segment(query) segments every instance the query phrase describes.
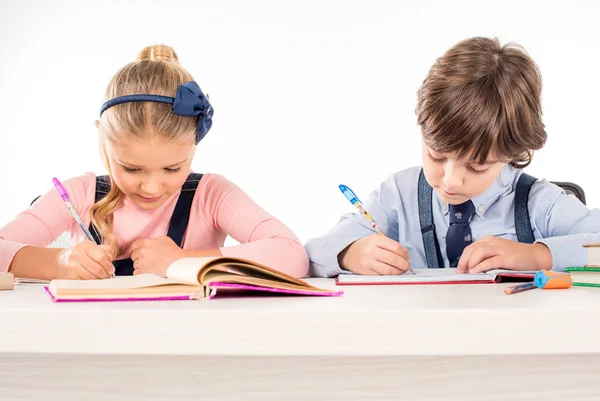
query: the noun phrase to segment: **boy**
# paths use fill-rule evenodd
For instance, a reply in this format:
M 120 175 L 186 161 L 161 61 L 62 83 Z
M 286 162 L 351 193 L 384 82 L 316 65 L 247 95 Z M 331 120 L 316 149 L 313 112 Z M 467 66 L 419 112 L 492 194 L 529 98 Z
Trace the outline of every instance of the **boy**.
M 520 170 L 530 164 L 533 152 L 542 148 L 546 140 L 540 101 L 541 77 L 537 66 L 521 47 L 510 44 L 503 46 L 495 39 L 477 37 L 462 41 L 447 51 L 431 68 L 418 93 L 417 117 L 422 130 L 422 147 L 423 167 L 412 168 L 395 173 L 370 195 L 364 206 L 386 236 L 376 234 L 361 214 L 346 214 L 325 236 L 310 240 L 306 245 L 310 260 L 309 275 L 329 277 L 344 273 L 384 275 L 405 273 L 409 268 L 457 267 L 458 273 L 487 271 L 496 268 L 519 270 L 562 269 L 569 266 L 583 266 L 587 260 L 586 250 L 581 245 L 588 242 L 600 242 L 600 211 L 589 209 L 573 196 L 568 196 L 556 185 L 527 176 Z

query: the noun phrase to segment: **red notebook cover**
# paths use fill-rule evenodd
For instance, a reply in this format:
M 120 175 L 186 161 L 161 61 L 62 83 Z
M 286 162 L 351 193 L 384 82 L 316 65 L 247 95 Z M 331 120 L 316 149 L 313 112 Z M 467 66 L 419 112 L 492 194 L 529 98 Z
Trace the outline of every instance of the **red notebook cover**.
M 401 275 L 383 276 L 373 276 L 349 274 L 343 274 L 336 277 L 336 285 L 413 285 L 450 284 L 481 284 L 511 282 L 524 282 L 533 281 L 535 273 L 530 271 L 524 272 L 501 270 L 494 270 L 488 273 L 470 274 L 459 274 L 455 273 L 456 268 L 450 269 L 415 269 L 415 275 L 408 272 Z

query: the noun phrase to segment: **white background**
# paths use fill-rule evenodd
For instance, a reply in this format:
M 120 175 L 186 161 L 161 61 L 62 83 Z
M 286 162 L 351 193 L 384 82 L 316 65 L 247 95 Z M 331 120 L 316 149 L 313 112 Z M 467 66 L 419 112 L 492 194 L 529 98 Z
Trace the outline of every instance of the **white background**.
M 113 74 L 147 45 L 164 42 L 176 50 L 183 66 L 192 73 L 215 107 L 214 127 L 199 147 L 193 167 L 196 172 L 219 172 L 240 186 L 267 210 L 288 224 L 303 242 L 328 230 L 342 213 L 354 210 L 336 187 L 343 182 L 364 198 L 393 172 L 421 163 L 419 149 L 420 137 L 415 115 L 416 91 L 436 58 L 458 41 L 471 36 L 493 36 L 522 44 L 540 67 L 544 79 L 543 100 L 544 119 L 549 137 L 546 147 L 536 155 L 528 173 L 541 178 L 576 181 L 586 190 L 589 206 L 599 206 L 600 192 L 594 175 L 596 167 L 600 82 L 600 3 L 592 1 L 351 1 L 310 0 L 116 1 L 0 1 L 0 227 L 24 209 L 35 196 L 51 188 L 51 177 L 63 179 L 89 171 L 106 173 L 98 154 L 95 124 L 105 88 Z

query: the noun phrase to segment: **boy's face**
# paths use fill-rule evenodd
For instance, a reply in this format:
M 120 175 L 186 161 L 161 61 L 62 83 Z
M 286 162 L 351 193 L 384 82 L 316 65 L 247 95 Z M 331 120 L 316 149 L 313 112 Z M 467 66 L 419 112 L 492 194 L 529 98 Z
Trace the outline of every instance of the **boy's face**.
M 148 140 L 140 140 L 136 139 L 118 142 L 106 141 L 105 150 L 112 177 L 119 189 L 137 205 L 142 209 L 151 210 L 158 208 L 172 195 L 179 191 L 189 174 L 196 146 L 193 142 L 185 142 L 167 141 L 157 138 Z
M 457 160 L 453 154 L 444 154 L 434 151 L 422 141 L 422 149 L 423 167 L 425 176 L 428 182 L 436 192 L 440 199 L 446 203 L 455 205 L 463 203 L 485 192 L 499 175 L 507 163 L 499 160 L 492 155 L 488 156 L 485 165 L 474 162 L 469 162 L 469 154 L 462 160 Z

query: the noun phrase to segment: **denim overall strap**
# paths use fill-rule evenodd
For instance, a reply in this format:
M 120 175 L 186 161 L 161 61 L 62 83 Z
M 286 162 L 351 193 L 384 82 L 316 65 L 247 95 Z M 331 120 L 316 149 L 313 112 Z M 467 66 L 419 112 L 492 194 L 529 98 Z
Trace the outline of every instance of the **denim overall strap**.
M 434 224 L 433 224 L 432 201 L 432 196 L 433 190 L 425 178 L 423 171 L 421 170 L 418 183 L 418 204 L 420 225 L 425 252 L 426 259 L 428 268 L 443 268 L 444 264 L 442 260 Z
M 191 173 L 182 187 L 181 193 L 177 202 L 170 221 L 167 236 L 171 238 L 177 245 L 181 247 L 187 226 L 189 221 L 189 217 L 194 195 L 198 185 L 203 175 L 201 174 Z M 134 270 L 132 258 L 127 258 L 113 261 L 115 268 L 115 275 L 119 276 L 128 275 L 133 275 Z M 110 180 L 108 176 L 99 176 L 96 180 L 96 202 L 105 197 L 110 189 Z M 90 223 L 90 230 L 96 241 L 100 243 L 98 234 Z
M 106 197 L 110 190 L 111 186 L 110 182 L 110 178 L 108 175 L 96 176 L 95 203 Z M 99 234 L 94 226 L 90 222 L 89 230 L 97 244 L 101 243 Z
M 167 236 L 173 240 L 179 247 L 182 247 L 184 235 L 188 225 L 191 208 L 195 192 L 202 177 L 202 174 L 191 173 L 188 177 L 186 181 L 182 187 L 181 192 L 170 221 Z
M 535 239 L 531 225 L 529 212 L 528 211 L 528 200 L 531 187 L 536 180 L 537 179 L 523 172 L 517 181 L 515 193 L 515 225 L 518 242 L 531 244 L 534 243 Z

